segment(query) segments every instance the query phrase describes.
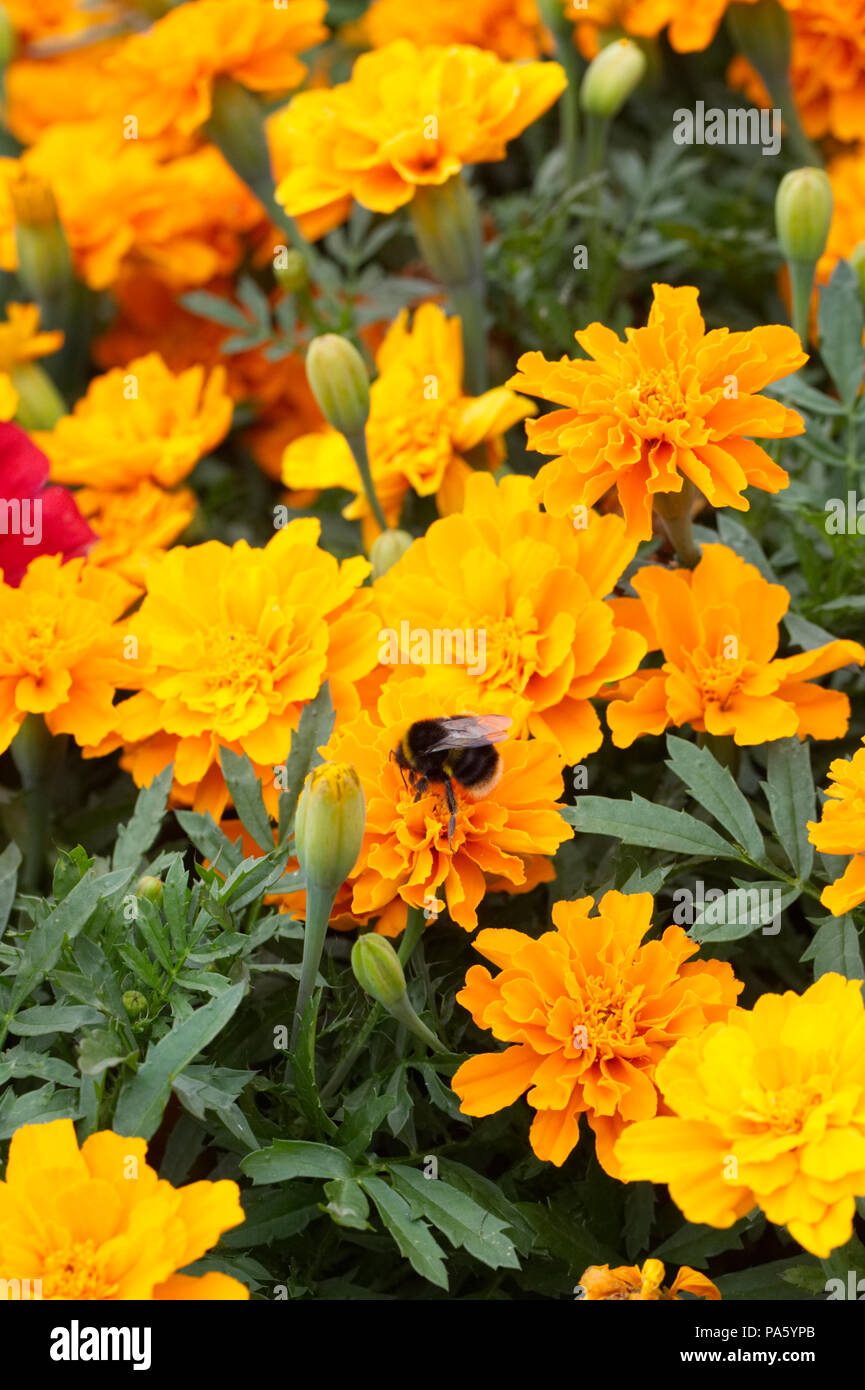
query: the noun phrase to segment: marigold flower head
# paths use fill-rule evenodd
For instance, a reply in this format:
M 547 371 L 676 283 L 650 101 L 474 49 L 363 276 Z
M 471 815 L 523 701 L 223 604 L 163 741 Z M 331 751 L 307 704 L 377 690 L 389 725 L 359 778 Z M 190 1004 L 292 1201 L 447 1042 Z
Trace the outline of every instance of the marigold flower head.
M 841 916 L 865 901 L 865 747 L 861 747 L 848 759 L 834 759 L 829 768 L 829 781 L 820 821 L 808 823 L 809 839 L 821 853 L 840 856 L 853 855 L 842 876 L 822 890 L 821 903 L 835 916 Z
M 5 116 L 10 132 L 24 145 L 34 144 L 47 129 L 58 122 L 58 93 L 62 92 L 62 115 L 64 124 L 95 119 L 113 103 L 115 86 L 105 72 L 105 60 L 123 41 L 115 36 L 101 41 L 92 41 L 49 55 L 27 52 L 18 56 L 9 64 L 5 74 L 7 107 Z
M 784 1225 L 804 1248 L 823 1259 L 851 1237 L 855 1195 L 865 1192 L 865 1007 L 859 982 L 828 972 L 800 996 L 791 992 L 762 995 L 751 1010 L 736 1009 L 728 1019 L 680 1042 L 658 1067 L 657 1079 L 668 1113 L 636 1124 L 618 1141 L 616 1152 L 624 1180 L 664 1182 L 688 1221 L 726 1228 L 757 1205 L 776 1225 Z
M 42 715 L 52 734 L 70 733 L 81 746 L 95 744 L 106 737 L 114 725 L 113 695 L 116 689 L 127 686 L 130 665 L 123 660 L 123 633 L 117 621 L 138 593 L 120 577 L 73 557 L 64 564 L 62 555 L 42 555 L 31 562 L 17 589 L 0 582 L 0 751 L 6 749 L 28 713 Z
M 366 434 L 372 477 L 386 519 L 391 526 L 397 525 L 405 498 L 412 488 L 420 496 L 435 496 L 440 511 L 451 511 L 461 504 L 464 486 L 472 471 L 465 457 L 470 451 L 484 445 L 488 463 L 495 467 L 505 455 L 501 437 L 512 425 L 535 411 L 534 404 L 502 386 L 475 398 L 464 395 L 462 331 L 460 318 L 447 318 L 439 307 L 429 302 L 417 308 L 410 325 L 408 311 L 403 310 L 390 327 L 375 357 L 379 373 L 371 388 L 371 409 Z M 362 520 L 365 540 L 369 545 L 378 533 L 349 445 L 337 430 L 325 429 L 292 441 L 283 456 L 282 481 L 292 489 L 344 487 L 356 495 L 343 514 Z
M 146 1163 L 147 1141 L 104 1130 L 90 1135 L 79 1148 L 71 1119 L 62 1119 L 21 1127 L 12 1136 L 5 1178 L 0 1184 L 0 1278 L 29 1283 L 30 1297 L 51 1301 L 202 1300 L 241 1300 L 249 1297 L 246 1287 L 231 1277 L 215 1272 L 196 1277 L 176 1272 L 202 1257 L 225 1231 L 244 1221 L 237 1184 L 229 1180 L 196 1182 L 176 1189 Z
M 634 37 L 655 37 L 665 29 L 672 48 L 680 53 L 706 50 L 713 41 L 729 7 L 735 0 L 701 0 L 697 5 L 685 0 L 588 0 L 587 4 L 572 0 L 566 13 L 578 24 L 578 37 L 581 49 L 589 57 L 594 57 L 599 45 L 598 31 L 617 27 Z M 792 8 L 798 0 L 781 0 L 786 8 Z M 739 0 L 740 3 L 753 4 L 758 0 Z
M 546 742 L 507 741 L 498 745 L 502 763 L 501 778 L 485 795 L 473 796 L 457 783 L 452 784 L 457 807 L 453 838 L 448 836 L 450 813 L 442 784 L 432 784 L 419 799 L 391 756 L 409 726 L 418 719 L 448 716 L 455 712 L 414 682 L 401 682 L 381 692 L 374 720 L 366 711 L 351 723 L 339 725 L 324 754 L 329 759 L 353 764 L 366 795 L 367 815 L 363 846 L 352 876 L 351 912 L 364 919 L 378 917 L 377 930 L 388 937 L 399 934 L 405 926 L 408 906 L 431 909 L 437 899 L 446 901 L 451 920 L 468 931 L 477 927 L 477 907 L 495 878 L 498 890 L 523 886 L 535 857 L 552 855 L 571 834 L 555 804 L 562 791 L 562 757 Z
M 81 514 L 78 498 L 60 486 L 48 486 L 49 467 L 47 458 L 33 443 L 25 431 L 15 423 L 0 424 L 0 493 L 4 507 L 5 533 L 0 532 L 0 572 L 6 585 L 17 586 L 31 563 L 41 554 L 58 554 L 67 559 L 85 555 L 95 540 L 95 534 Z
M 193 367 L 175 376 L 157 353 L 153 353 L 94 379 L 72 413 L 61 418 L 53 430 L 33 434 L 50 459 L 52 477 L 59 482 L 84 485 L 101 490 L 118 490 L 148 479 L 169 488 L 184 478 L 201 458 L 219 443 L 231 425 L 232 403 L 225 390 L 225 370 L 217 367 L 208 375 L 202 367 Z
M 567 84 L 563 69 L 554 62 L 503 63 L 494 53 L 465 45 L 417 47 L 403 39 L 357 58 L 349 81 L 332 89 L 301 92 L 268 123 L 271 152 L 278 184 L 276 196 L 289 214 L 297 218 L 305 235 L 316 238 L 346 219 L 354 199 L 373 212 L 392 212 L 410 202 L 418 185 L 441 185 L 468 164 L 504 159 L 507 144 L 552 105 Z
M 612 1269 L 607 1265 L 589 1267 L 580 1278 L 583 1301 L 679 1301 L 679 1295 L 683 1292 L 712 1301 L 720 1300 L 721 1296 L 716 1286 L 704 1275 L 687 1266 L 680 1267 L 672 1284 L 666 1288 L 663 1283 L 666 1273 L 664 1265 L 658 1259 L 647 1259 L 642 1266 L 623 1266 Z
M 29 43 L 36 40 L 75 31 L 107 17 L 111 10 L 109 3 L 99 7 L 93 7 L 86 11 L 79 0 L 4 0 L 3 7 L 13 28 L 21 41 Z
M 138 692 L 117 708 L 118 731 L 126 744 L 123 764 L 142 786 L 173 760 L 176 798 L 220 817 L 229 799 L 219 762 L 220 747 L 247 753 L 262 775 L 269 808 L 275 813 L 278 799 L 273 769 L 284 763 L 303 707 L 328 679 L 335 706 L 344 718 L 356 714 L 360 703 L 353 684 L 375 665 L 377 620 L 369 610 L 369 596 L 355 593 L 369 571 L 368 561 L 359 556 L 341 563 L 317 545 L 320 523 L 313 518 L 291 521 L 263 548 L 253 549 L 243 540 L 230 547 L 214 540 L 192 548 L 178 547 L 150 560 L 144 572 L 147 592 L 140 609 L 127 621 L 127 631 L 138 640 L 137 674 L 127 680 Z
M 262 92 L 285 91 L 299 85 L 308 71 L 297 55 L 323 41 L 329 33 L 323 22 L 327 7 L 324 0 L 286 0 L 277 7 L 272 0 L 189 0 L 166 13 L 146 33 L 130 38 L 106 65 L 122 93 L 123 109 L 137 115 L 140 135 L 149 138 L 171 128 L 189 135 L 210 117 L 214 78 L 221 75 L 230 77 L 249 89 Z
M 401 0 L 375 0 L 355 28 L 376 49 L 399 39 L 407 39 L 418 45 L 472 45 L 493 51 L 502 59 L 536 59 L 549 50 L 550 44 L 542 25 L 535 0 L 477 0 L 470 6 L 462 0 L 438 0 L 434 8 L 410 7 Z
M 552 916 L 555 929 L 536 939 L 512 929 L 487 929 L 478 934 L 473 945 L 501 971 L 494 979 L 484 966 L 471 966 L 457 1001 L 470 1011 L 475 1023 L 509 1045 L 504 1051 L 477 1055 L 461 1065 L 452 1081 L 464 1114 L 486 1116 L 513 1104 L 524 1092 L 535 1114 L 529 1140 L 537 1157 L 561 1166 L 578 1143 L 580 1116 L 584 1112 L 595 1135 L 598 1160 L 611 1176 L 620 1176 L 612 1147 L 628 1125 L 655 1115 L 660 1105 L 655 1070 L 676 1041 L 701 1034 L 708 1025 L 726 1019 L 742 987 L 729 964 L 710 959 L 686 963 L 699 949 L 682 928 L 670 925 L 659 940 L 642 943 L 652 924 L 653 896 L 610 891 L 600 899 L 596 916 L 592 898 L 554 904 Z
M 797 370 L 808 359 L 793 329 L 776 325 L 735 333 L 723 328 L 706 332 L 695 288 L 656 284 L 647 328 L 627 329 L 625 343 L 599 322 L 574 335 L 590 359 L 550 362 L 538 351 L 523 354 L 510 385 L 563 407 L 527 424 L 528 448 L 557 456 L 539 470 L 535 493 L 555 515 L 567 515 L 577 503 L 591 505 L 615 486 L 631 537 L 648 540 L 652 533 L 653 499 L 680 493 L 687 479 L 714 505 L 749 510 L 742 491 L 749 485 L 774 493 L 788 485 L 788 475 L 754 442 L 753 435 L 779 439 L 804 432 L 804 423 L 796 412 L 758 393 L 766 385 Z
M 497 483 L 488 475 L 474 472 L 467 481 L 462 513 L 437 521 L 375 585 L 374 593 L 385 626 L 399 633 L 406 622 L 409 630 L 441 630 L 476 633 L 475 663 L 427 665 L 425 682 L 455 711 L 493 712 L 505 707 L 514 720 L 510 738 L 529 734 L 552 742 L 571 763 L 598 749 L 604 736 L 591 700 L 604 685 L 634 672 L 646 650 L 645 640 L 635 631 L 616 626 L 614 609 L 604 602 L 635 555 L 636 543 L 627 540 L 622 518 L 587 513 L 585 527 L 577 530 L 571 520 L 543 513 L 531 497 L 531 479 L 512 475 Z M 394 677 L 419 674 L 417 665 L 395 666 Z
M 659 669 L 643 670 L 621 683 L 619 697 L 609 705 L 608 719 L 616 747 L 628 747 L 642 733 L 661 734 L 667 727 L 685 725 L 715 735 L 731 735 L 741 747 L 798 734 L 822 739 L 839 738 L 847 731 L 850 707 L 846 694 L 810 683 L 817 677 L 851 663 L 865 663 L 865 649 L 857 642 L 841 639 L 787 658 L 776 657 L 780 621 L 789 606 L 790 595 L 783 586 L 769 583 L 729 547 L 714 544 L 703 547 L 702 558 L 694 570 L 645 567 L 632 580 L 640 601 L 620 600 L 617 605 L 620 621 L 631 622 L 648 637 L 651 651 L 659 647 L 666 659 Z
M 189 489 L 168 492 L 146 478 L 132 487 L 109 491 L 87 488 L 78 489 L 74 495 L 76 504 L 95 532 L 96 541 L 88 555 L 88 563 L 105 567 L 120 574 L 131 583 L 144 588 L 144 571 L 151 560 L 174 543 L 191 522 L 197 510 L 196 495 Z

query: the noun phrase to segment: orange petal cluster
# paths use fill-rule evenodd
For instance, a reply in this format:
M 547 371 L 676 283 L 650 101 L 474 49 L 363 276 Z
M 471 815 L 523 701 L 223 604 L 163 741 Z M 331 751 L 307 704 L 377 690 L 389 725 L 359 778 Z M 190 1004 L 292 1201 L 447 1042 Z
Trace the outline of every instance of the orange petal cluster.
M 721 1296 L 716 1286 L 704 1275 L 687 1266 L 681 1267 L 670 1287 L 663 1286 L 666 1273 L 664 1265 L 658 1259 L 647 1259 L 642 1266 L 622 1266 L 612 1269 L 607 1265 L 589 1267 L 580 1278 L 583 1301 L 679 1301 L 679 1293 L 684 1292 L 713 1301 L 720 1300 Z
M 865 747 L 860 747 L 850 759 L 835 759 L 829 766 L 829 781 L 820 821 L 808 823 L 809 839 L 821 853 L 836 856 L 853 855 L 841 877 L 822 890 L 821 903 L 835 916 L 840 916 L 865 902 Z

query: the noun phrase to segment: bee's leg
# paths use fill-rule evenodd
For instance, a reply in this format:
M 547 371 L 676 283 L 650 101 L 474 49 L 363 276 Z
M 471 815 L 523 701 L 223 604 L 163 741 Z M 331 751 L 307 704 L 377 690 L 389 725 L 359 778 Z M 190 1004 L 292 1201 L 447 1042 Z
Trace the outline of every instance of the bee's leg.
M 452 842 L 455 829 L 457 806 L 452 787 L 451 782 L 448 778 L 445 782 L 446 795 L 448 806 L 451 812 L 448 831 L 448 836 L 449 844 L 453 843 Z
M 415 783 L 414 780 L 412 786 L 416 786 L 415 802 L 419 801 L 428 789 L 428 782 L 425 777 L 421 777 Z

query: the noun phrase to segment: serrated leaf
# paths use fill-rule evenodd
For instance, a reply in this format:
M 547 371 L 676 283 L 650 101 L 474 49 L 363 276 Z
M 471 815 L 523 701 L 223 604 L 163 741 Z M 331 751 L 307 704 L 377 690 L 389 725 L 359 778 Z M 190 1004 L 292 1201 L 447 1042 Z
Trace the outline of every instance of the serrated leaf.
M 337 1133 L 337 1127 L 325 1111 L 321 1101 L 316 1075 L 315 1054 L 316 1023 L 322 995 L 318 989 L 308 1001 L 301 1021 L 294 1053 L 294 1078 L 296 1099 L 306 1120 L 317 1132 L 332 1136 Z
M 175 810 L 175 817 L 193 845 L 211 865 L 218 865 L 221 872 L 225 874 L 235 869 L 243 860 L 242 848 L 227 837 L 216 824 L 209 812 L 202 814 L 189 811 Z
M 220 757 L 223 774 L 241 823 L 264 853 L 272 852 L 274 845 L 274 837 L 268 814 L 263 801 L 261 784 L 256 775 L 249 757 L 244 753 L 238 754 L 227 748 L 220 748 Z
M 771 925 L 773 930 L 764 934 L 774 935 L 780 913 L 799 898 L 802 892 L 800 885 L 784 886 L 775 881 L 740 882 L 735 879 L 736 886 L 723 892 L 723 896 L 707 902 L 696 914 L 689 934 L 696 941 L 702 943 L 738 940 Z
M 713 1255 L 732 1250 L 740 1250 L 742 1246 L 741 1234 L 749 1224 L 749 1217 L 742 1217 L 730 1229 L 718 1229 L 703 1224 L 688 1223 L 666 1240 L 652 1252 L 653 1256 L 665 1263 L 688 1264 L 696 1268 L 705 1268 Z
M 297 1178 L 322 1178 L 333 1179 L 350 1177 L 354 1171 L 352 1163 L 341 1150 L 324 1144 L 301 1141 L 277 1139 L 269 1146 L 244 1157 L 240 1164 L 241 1170 L 257 1185 L 290 1181 Z
M 324 1192 L 328 1200 L 323 1209 L 337 1225 L 351 1229 L 367 1230 L 371 1229 L 369 1221 L 369 1202 L 358 1181 L 349 1179 L 336 1179 L 325 1183 Z
M 814 850 L 808 838 L 807 822 L 815 817 L 815 790 L 811 769 L 809 744 L 794 737 L 771 741 L 768 752 L 767 781 L 761 784 L 766 795 L 778 839 L 798 878 L 803 881 L 807 880 L 812 867 Z
M 815 981 L 828 972 L 836 972 L 850 979 L 865 979 L 859 936 L 852 916 L 848 913 L 838 918 L 830 918 L 823 921 L 809 945 L 800 958 L 801 962 L 813 961 Z
M 18 1014 L 10 1026 L 9 1031 L 20 1036 L 38 1036 L 54 1032 L 73 1032 L 80 1028 L 103 1022 L 104 1015 L 97 1009 L 84 1005 L 48 1005 L 32 1007 Z
M 168 795 L 172 784 L 173 764 L 169 764 L 150 784 L 139 792 L 133 814 L 128 823 L 119 829 L 112 861 L 113 868 L 135 867 L 151 847 L 157 837 L 166 811 Z
M 120 1064 L 136 1055 L 127 1048 L 116 1034 L 109 1028 L 95 1029 L 84 1035 L 78 1050 L 78 1066 L 82 1075 L 91 1077 L 100 1076 L 109 1068 Z
M 290 751 L 285 766 L 285 785 L 281 792 L 279 800 L 279 842 L 284 843 L 292 828 L 298 800 L 305 779 L 310 769 L 322 761 L 317 749 L 328 741 L 334 725 L 335 714 L 328 684 L 326 681 L 315 698 L 306 705 L 301 714 L 298 728 L 292 735 Z
M 739 854 L 710 827 L 684 812 L 650 802 L 635 794 L 630 801 L 618 800 L 592 796 L 580 798 L 575 806 L 560 808 L 561 814 L 576 830 L 586 833 L 608 835 L 626 844 L 673 851 L 683 854 L 738 859 Z
M 729 770 L 718 763 L 708 748 L 702 748 L 670 734 L 667 739 L 667 746 L 670 757 L 668 764 L 689 789 L 700 805 L 706 810 L 733 836 L 736 843 L 754 860 L 762 859 L 764 852 L 763 839 L 750 805 L 734 780 Z
M 625 1248 L 628 1259 L 634 1260 L 649 1247 L 649 1240 L 654 1218 L 656 1196 L 653 1184 L 648 1182 L 634 1182 L 628 1184 L 625 1193 Z
M 489 1268 L 519 1268 L 519 1261 L 511 1239 L 505 1233 L 505 1223 L 467 1196 L 440 1178 L 427 1177 L 406 1165 L 393 1166 L 390 1172 L 392 1185 L 408 1202 L 413 1217 L 422 1216 L 443 1233 L 455 1248 L 462 1247 Z
M 113 1123 L 114 1131 L 126 1135 L 140 1135 L 148 1140 L 158 1127 L 175 1079 L 184 1069 L 222 1030 L 233 1016 L 243 997 L 245 984 L 238 983 L 194 1012 L 182 1022 L 176 1024 L 159 1042 L 150 1045 L 144 1062 L 135 1076 L 126 1084 L 119 1097 Z
M 828 284 L 821 287 L 819 296 L 818 321 L 820 352 L 824 363 L 838 391 L 842 403 L 848 412 L 855 403 L 863 379 L 863 332 L 865 321 L 857 274 L 846 260 L 840 259 Z
M 5 848 L 0 856 L 0 939 L 5 932 L 15 897 L 18 871 L 21 861 L 21 852 L 14 840 Z
M 375 1205 L 383 1223 L 392 1236 L 403 1256 L 407 1258 L 416 1272 L 433 1284 L 446 1290 L 448 1286 L 448 1278 L 444 1260 L 444 1253 L 423 1221 L 412 1219 L 408 1203 L 383 1180 L 376 1177 L 362 1179 L 364 1189 Z

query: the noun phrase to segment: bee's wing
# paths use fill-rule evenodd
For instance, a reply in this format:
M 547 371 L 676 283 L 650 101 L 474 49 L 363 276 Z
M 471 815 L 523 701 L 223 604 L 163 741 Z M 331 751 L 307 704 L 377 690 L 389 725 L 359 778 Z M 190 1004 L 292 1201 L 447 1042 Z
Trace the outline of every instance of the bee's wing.
M 496 715 L 466 715 L 447 718 L 440 721 L 446 730 L 444 736 L 426 751 L 432 753 L 460 747 L 474 747 L 488 743 L 495 743 L 503 741 L 512 722 L 509 717 Z

